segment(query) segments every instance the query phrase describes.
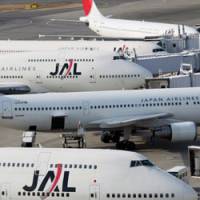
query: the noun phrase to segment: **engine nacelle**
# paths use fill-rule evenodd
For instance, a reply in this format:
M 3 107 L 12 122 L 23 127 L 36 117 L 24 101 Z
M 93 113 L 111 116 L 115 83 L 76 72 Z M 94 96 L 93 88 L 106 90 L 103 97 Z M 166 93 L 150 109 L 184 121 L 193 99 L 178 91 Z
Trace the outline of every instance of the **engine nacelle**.
M 159 136 L 159 137 L 167 139 L 171 141 L 171 142 L 184 141 L 193 141 L 196 139 L 197 133 L 197 128 L 194 122 L 175 122 L 177 123 L 172 123 L 168 125 L 161 127 L 158 128 L 154 130 L 154 132 L 155 136 Z

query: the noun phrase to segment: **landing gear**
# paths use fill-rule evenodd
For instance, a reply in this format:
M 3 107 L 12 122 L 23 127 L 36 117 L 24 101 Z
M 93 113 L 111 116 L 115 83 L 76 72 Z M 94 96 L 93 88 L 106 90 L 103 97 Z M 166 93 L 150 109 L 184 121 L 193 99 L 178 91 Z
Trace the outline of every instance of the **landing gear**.
M 116 147 L 117 149 L 126 150 L 135 150 L 135 143 L 130 141 L 129 140 L 130 136 L 132 133 L 132 129 L 131 127 L 128 127 L 124 128 L 123 133 L 122 130 L 106 131 L 103 132 L 101 136 L 101 141 L 105 143 L 109 143 L 111 142 L 116 143 Z M 120 141 L 120 137 L 123 136 L 123 140 Z
M 115 143 L 119 142 L 121 133 L 120 131 L 104 131 L 101 136 L 101 141 L 105 143 L 109 143 L 111 142 Z
M 122 150 L 131 150 L 129 151 L 134 150 L 135 150 L 135 143 L 127 140 L 123 140 L 117 143 L 116 144 L 116 148 Z

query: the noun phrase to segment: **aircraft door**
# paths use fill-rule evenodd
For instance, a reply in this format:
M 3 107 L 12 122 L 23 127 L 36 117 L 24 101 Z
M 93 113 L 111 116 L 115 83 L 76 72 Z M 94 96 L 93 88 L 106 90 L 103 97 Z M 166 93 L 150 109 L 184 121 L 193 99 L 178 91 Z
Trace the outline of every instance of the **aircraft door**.
M 51 153 L 47 152 L 43 152 L 39 154 L 37 162 L 36 170 L 39 171 L 39 176 L 43 176 L 46 175 L 49 165 L 49 161 L 50 159 Z
M 83 113 L 84 115 L 88 115 L 89 113 L 89 102 L 87 101 L 83 101 L 82 106 L 83 104 Z
M 95 69 L 93 66 L 90 71 L 89 79 L 89 83 L 96 83 L 96 78 Z
M 36 79 L 36 84 L 43 84 L 42 78 L 40 74 L 36 74 L 35 81 Z
M 0 194 L 1 200 L 9 200 L 10 199 L 9 190 L 10 185 L 7 183 L 3 183 L 0 188 Z
M 100 188 L 99 184 L 93 184 L 95 185 L 90 185 L 90 190 L 89 190 L 90 192 L 89 197 L 90 195 L 89 199 L 92 200 L 100 200 Z
M 51 125 L 51 130 L 60 131 L 65 129 L 65 126 L 66 116 L 52 116 Z
M 12 102 L 8 101 L 4 101 L 2 104 L 2 118 L 9 119 L 9 118 L 13 118 L 12 107 Z

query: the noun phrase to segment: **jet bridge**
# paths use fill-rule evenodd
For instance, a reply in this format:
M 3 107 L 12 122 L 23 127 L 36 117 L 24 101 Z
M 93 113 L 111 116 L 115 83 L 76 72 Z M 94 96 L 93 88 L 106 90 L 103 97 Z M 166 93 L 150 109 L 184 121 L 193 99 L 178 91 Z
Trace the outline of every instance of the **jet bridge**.
M 185 50 L 190 50 L 199 49 L 200 47 L 200 38 L 199 34 L 193 34 L 189 35 L 183 34 L 179 34 L 179 36 L 170 35 L 166 35 L 162 38 L 158 44 L 167 52 L 170 53 L 177 53 L 181 52 Z

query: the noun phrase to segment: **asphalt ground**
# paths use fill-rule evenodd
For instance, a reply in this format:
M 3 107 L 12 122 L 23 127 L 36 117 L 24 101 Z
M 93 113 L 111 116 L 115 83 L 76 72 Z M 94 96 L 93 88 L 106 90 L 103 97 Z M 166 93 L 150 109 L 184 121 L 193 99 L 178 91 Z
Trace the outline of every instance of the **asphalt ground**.
M 0 12 L 0 39 L 38 39 L 38 34 L 57 35 L 96 35 L 86 27 L 84 23 L 60 22 L 50 22 L 49 20 L 53 18 L 59 19 L 74 20 L 78 20 L 80 16 L 84 16 L 82 9 L 78 8 L 61 8 L 57 9 L 49 9 L 27 10 L 20 10 L 13 12 Z M 133 1 L 127 0 L 123 1 L 117 0 L 97 0 L 96 2 L 101 12 L 105 15 L 111 15 L 115 18 L 136 19 L 152 21 L 168 22 L 173 23 L 185 24 L 194 25 L 200 23 L 200 0 L 193 0 L 189 1 L 185 0 L 143 0 Z M 72 1 L 76 3 L 82 3 L 77 0 Z M 10 1 L 14 3 L 14 0 Z M 49 1 L 53 3 L 53 0 Z M 66 2 L 72 2 L 67 0 Z M 6 1 L 3 0 L 2 3 Z
M 68 22 L 50 22 L 49 20 L 53 18 L 60 19 L 77 20 L 81 16 L 83 16 L 83 11 L 78 8 L 70 9 L 66 8 L 60 9 L 24 10 L 20 10 L 13 12 L 0 12 L 0 39 L 38 39 L 38 34 L 57 35 L 96 35 L 83 24 Z M 119 0 L 97 0 L 97 4 L 101 11 L 105 15 L 111 15 L 115 18 L 136 19 L 184 24 L 193 25 L 200 23 L 200 0 L 172 0 L 141 0 L 135 1 L 127 0 L 123 1 Z M 187 146 L 191 144 L 200 145 L 200 139 L 198 138 L 197 142 L 189 143 L 172 144 L 168 141 L 156 140 L 154 144 L 151 143 L 149 137 L 144 134 L 140 136 L 134 136 L 132 139 L 137 143 L 137 152 L 142 153 L 160 167 L 167 170 L 175 165 L 188 165 Z M 15 146 L 20 146 L 21 142 L 22 132 L 10 129 L 0 128 L 0 147 Z M 62 147 L 62 140 L 59 133 L 38 133 L 36 143 L 40 143 L 43 147 Z M 114 144 L 104 144 L 100 142 L 100 137 L 98 133 L 86 133 L 87 148 L 115 148 Z M 0 4 L 13 3 L 19 2 L 20 3 L 33 2 L 26 0 L 1 0 Z M 190 178 L 190 184 L 195 187 L 200 187 L 200 181 L 197 179 Z M 48 3 L 55 2 L 55 0 L 44 0 Z M 67 2 L 63 0 L 56 0 L 56 2 Z M 73 2 L 80 2 L 77 0 L 73 0 Z M 38 2 L 44 2 L 45 1 L 40 0 Z

